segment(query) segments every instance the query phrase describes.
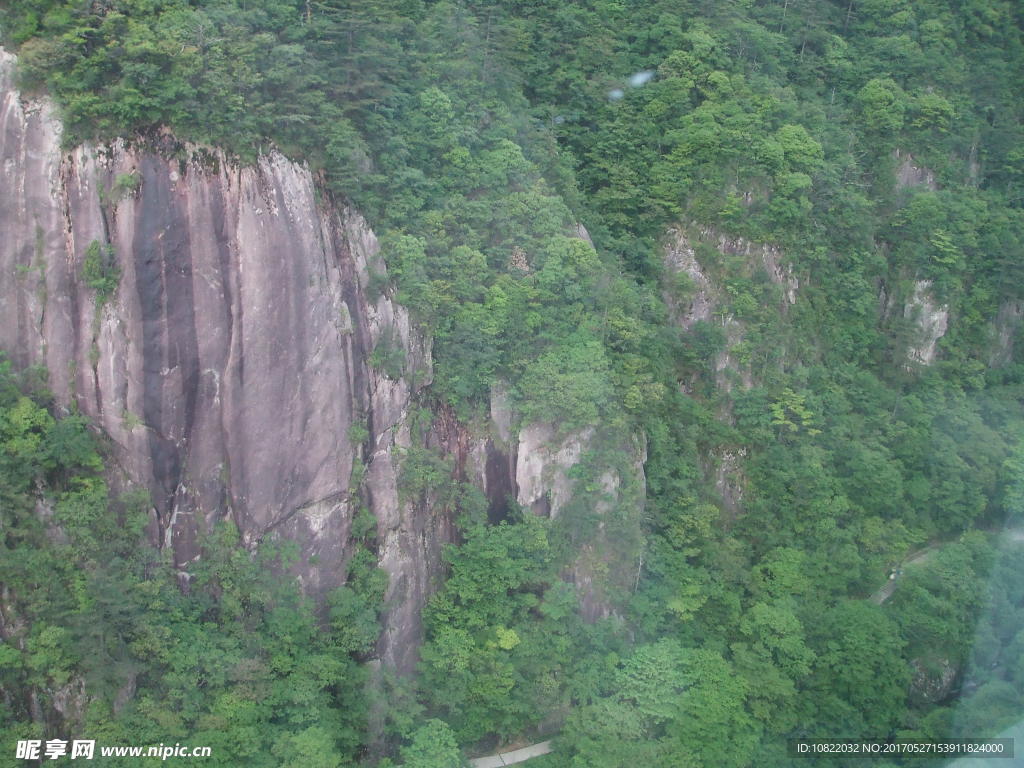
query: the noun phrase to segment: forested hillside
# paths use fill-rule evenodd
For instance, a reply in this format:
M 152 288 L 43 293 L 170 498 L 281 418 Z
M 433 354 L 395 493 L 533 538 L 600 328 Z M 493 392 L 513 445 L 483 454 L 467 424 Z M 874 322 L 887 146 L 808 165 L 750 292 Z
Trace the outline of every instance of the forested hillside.
M 424 421 L 445 412 L 472 426 L 486 417 L 495 388 L 505 388 L 516 424 L 552 424 L 558 435 L 596 435 L 573 472 L 578 494 L 556 517 L 538 516 L 513 504 L 498 520 L 440 446 L 408 451 L 401 473 L 405 491 L 458 511 L 460 543 L 445 552 L 448 574 L 425 611 L 426 637 L 415 676 L 378 672 L 373 652 L 384 590 L 372 517 L 356 514 L 348 582 L 317 606 L 287 575 L 291 549 L 284 539 L 241 550 L 229 525 L 210 533 L 195 571 L 183 576 L 146 544 L 144 496 L 113 497 L 103 479 L 103 440 L 47 399 L 44 374 L 0 368 L 0 584 L 0 721 L 9 740 L 84 732 L 118 743 L 186 742 L 214 746 L 211 765 L 462 765 L 463 756 L 556 735 L 555 751 L 530 766 L 788 766 L 791 737 L 940 739 L 995 734 L 1024 714 L 1024 552 L 1013 530 L 1024 516 L 1024 15 L 1012 0 L 444 1 L 38 0 L 0 2 L 4 44 L 17 52 L 22 91 L 52 94 L 60 106 L 66 146 L 121 137 L 147 145 L 170 129 L 180 139 L 229 150 L 243 166 L 274 146 L 315 170 L 326 194 L 353 204 L 378 232 L 387 269 L 373 288 L 403 303 L 433 342 L 434 376 L 421 401 Z M 602 503 L 602 467 L 629 465 L 632 435 L 646 442 L 645 502 Z M 567 573 L 583 551 L 610 609 L 587 622 Z M 402 371 L 402 350 L 378 345 L 374 365 Z M 886 595 L 872 599 L 894 569 L 917 554 Z

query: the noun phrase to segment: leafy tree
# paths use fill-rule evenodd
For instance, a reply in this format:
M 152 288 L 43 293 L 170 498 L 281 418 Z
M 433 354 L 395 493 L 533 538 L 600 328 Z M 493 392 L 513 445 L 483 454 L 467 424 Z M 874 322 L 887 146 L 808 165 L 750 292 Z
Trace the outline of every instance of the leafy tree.
M 432 719 L 427 721 L 414 732 L 410 744 L 402 749 L 401 753 L 403 764 L 409 768 L 461 768 L 466 764 L 459 750 L 453 732 L 443 721 Z

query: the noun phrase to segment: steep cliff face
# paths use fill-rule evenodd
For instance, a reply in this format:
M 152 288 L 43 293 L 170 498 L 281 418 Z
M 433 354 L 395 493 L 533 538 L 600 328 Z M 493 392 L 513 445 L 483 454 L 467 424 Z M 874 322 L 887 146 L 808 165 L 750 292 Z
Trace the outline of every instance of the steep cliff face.
M 707 245 L 721 257 L 740 257 L 750 274 L 761 271 L 780 291 L 779 311 L 784 313 L 796 302 L 800 285 L 799 280 L 777 246 L 754 242 L 722 233 L 713 228 L 691 225 L 670 230 L 665 251 L 665 262 L 670 280 L 684 279 L 687 283 L 684 290 L 666 290 L 664 297 L 674 323 L 688 331 L 698 322 L 716 322 L 724 329 L 725 345 L 716 355 L 713 363 L 717 387 L 728 393 L 736 383 L 746 389 L 754 384 L 748 367 L 738 360 L 735 351 L 744 340 L 745 326 L 727 307 L 729 297 L 710 271 L 698 261 L 696 243 Z
M 731 392 L 736 385 L 746 390 L 755 385 L 754 375 L 737 352 L 742 348 L 746 331 L 745 324 L 729 310 L 729 297 L 721 281 L 698 259 L 697 248 L 699 243 L 710 249 L 713 259 L 738 258 L 745 273 L 753 275 L 759 272 L 778 288 L 778 312 L 785 313 L 797 301 L 800 283 L 791 265 L 787 263 L 780 248 L 771 244 L 753 242 L 741 237 L 730 236 L 713 228 L 691 223 L 669 231 L 665 251 L 665 264 L 671 287 L 663 294 L 672 321 L 684 330 L 690 330 L 699 322 L 719 324 L 723 328 L 724 343 L 712 362 L 716 386 L 723 392 Z M 702 458 L 702 468 L 706 479 L 715 489 L 722 509 L 731 517 L 741 514 L 746 483 L 744 468 L 746 451 L 724 448 L 712 451 Z M 718 414 L 722 420 L 732 423 L 732 414 L 727 404 Z M 678 282 L 681 276 L 684 284 L 682 290 L 672 289 L 671 282 Z
M 1005 301 L 1000 307 L 992 325 L 992 342 L 989 360 L 989 364 L 995 367 L 1004 366 L 1011 362 L 1014 354 L 1015 342 L 1019 343 L 1021 330 L 1024 325 L 1024 301 Z
M 588 622 L 615 614 L 618 594 L 623 594 L 639 564 L 641 535 L 640 524 L 646 489 L 644 466 L 647 456 L 645 438 L 641 435 L 610 435 L 592 427 L 561 434 L 552 423 L 532 423 L 521 428 L 514 456 L 516 500 L 522 507 L 540 515 L 555 518 L 574 507 L 577 514 L 581 508 L 593 511 L 593 525 L 578 540 L 578 553 L 563 576 L 576 587 L 582 616 Z M 581 480 L 589 469 L 589 479 Z
M 684 273 L 692 284 L 685 298 L 666 294 L 666 300 L 676 322 L 687 330 L 699 321 L 711 321 L 714 310 L 723 301 L 722 291 L 698 260 L 694 244 L 695 240 L 709 244 L 720 254 L 728 256 L 742 256 L 752 270 L 761 269 L 773 283 L 782 288 L 784 302 L 779 309 L 795 304 L 800 284 L 790 265 L 785 262 L 781 249 L 771 244 L 755 243 L 741 237 L 732 237 L 709 227 L 692 226 L 670 230 L 668 240 L 665 263 L 671 274 Z
M 916 334 L 908 348 L 908 355 L 911 360 L 924 365 L 930 365 L 936 358 L 938 341 L 945 335 L 948 327 L 949 313 L 948 306 L 939 303 L 933 298 L 931 281 L 919 280 L 914 283 L 913 293 L 903 310 L 904 318 L 914 323 Z
M 409 414 L 431 376 L 430 344 L 417 333 L 406 311 L 380 289 L 387 274 L 374 235 L 359 214 L 326 198 L 310 170 L 273 151 L 242 167 L 221 152 L 179 142 L 169 134 L 147 140 L 61 149 L 61 126 L 51 101 L 23 98 L 13 84 L 14 57 L 0 50 L 0 158 L 6 194 L 0 197 L 0 345 L 19 367 L 45 365 L 59 406 L 78 408 L 110 438 L 113 488 L 142 487 L 150 493 L 153 541 L 170 552 L 184 582 L 200 551 L 199 536 L 220 519 L 233 519 L 247 547 L 275 534 L 299 543 L 300 559 L 294 570 L 307 592 L 317 597 L 344 582 L 354 514 L 364 506 L 376 519 L 379 563 L 389 574 L 384 625 L 377 651 L 386 665 L 412 671 L 422 636 L 421 610 L 442 579 L 442 546 L 457 537 L 449 512 L 428 497 L 410 499 L 400 492 L 403 456 L 409 448 L 433 448 L 451 459 L 454 473 L 487 493 L 493 523 L 503 518 L 511 501 L 553 518 L 578 495 L 576 465 L 594 455 L 599 441 L 593 428 L 562 435 L 551 424 L 516 425 L 506 386 L 495 386 L 490 423 L 471 430 L 441 408 L 427 431 L 411 429 Z M 590 620 L 614 611 L 607 574 L 634 573 L 644 492 L 644 440 L 635 435 L 616 444 L 617 465 L 602 467 L 585 491 L 599 513 L 629 520 L 629 547 L 613 542 L 600 523 L 564 576 L 578 587 L 582 614 Z
M 231 517 L 249 546 L 274 531 L 298 542 L 303 556 L 295 571 L 308 591 L 318 594 L 344 581 L 352 516 L 364 502 L 377 519 L 382 565 L 391 576 L 389 617 L 381 651 L 387 661 L 408 669 L 418 644 L 419 610 L 440 564 L 440 545 L 452 537 L 448 521 L 399 502 L 395 449 L 409 434 L 402 426 L 415 391 L 430 381 L 430 347 L 414 331 L 406 311 L 371 286 L 373 273 L 383 273 L 374 235 L 357 213 L 322 200 L 310 171 L 272 152 L 250 167 L 236 167 L 221 153 L 178 143 L 170 136 L 147 148 L 119 142 L 61 152 L 59 123 L 48 100 L 25 101 L 12 86 L 13 56 L 0 58 L 0 155 L 5 193 L 0 199 L 0 344 L 19 366 L 46 365 L 58 403 L 77 407 L 110 436 L 119 485 L 140 484 L 151 494 L 154 536 L 184 573 L 198 553 L 197 536 L 217 519 Z M 352 481 L 362 462 L 368 466 L 359 488 Z
M 915 336 L 909 341 L 906 352 L 908 360 L 914 364 L 928 366 L 934 362 L 938 353 L 938 342 L 947 332 L 949 321 L 949 307 L 935 299 L 932 280 L 914 279 L 912 291 L 900 308 L 888 292 L 892 289 L 882 286 L 881 293 L 883 318 L 891 318 L 902 312 L 903 319 L 911 322 Z M 921 189 L 933 192 L 939 189 L 934 172 L 919 163 L 911 153 L 896 148 L 891 156 L 896 164 L 894 186 L 896 190 Z
M 896 165 L 895 176 L 895 185 L 896 189 L 919 187 L 934 191 L 939 188 L 933 171 L 917 162 L 913 155 L 901 149 L 894 149 L 893 154 L 893 160 Z
M 939 353 L 939 342 L 948 331 L 950 316 L 949 306 L 938 302 L 934 296 L 933 283 L 929 280 L 907 281 L 902 287 L 898 284 L 891 288 L 883 283 L 879 290 L 879 311 L 882 321 L 888 323 L 901 316 L 911 331 L 905 345 L 906 369 L 911 370 L 913 366 L 928 366 L 934 362 Z
M 564 431 L 548 421 L 516 425 L 516 416 L 505 381 L 492 387 L 489 420 L 473 432 L 449 419 L 436 418 L 430 441 L 453 459 L 459 477 L 481 489 L 487 497 L 490 522 L 497 523 L 507 518 L 512 503 L 535 515 L 555 519 L 565 514 L 579 515 L 582 510 L 594 520 L 574 542 L 577 546 L 572 561 L 567 563 L 562 577 L 576 588 L 581 614 L 587 622 L 615 613 L 626 582 L 635 574 L 640 553 L 641 522 L 646 492 L 646 439 L 641 433 L 623 434 L 616 430 L 588 427 Z

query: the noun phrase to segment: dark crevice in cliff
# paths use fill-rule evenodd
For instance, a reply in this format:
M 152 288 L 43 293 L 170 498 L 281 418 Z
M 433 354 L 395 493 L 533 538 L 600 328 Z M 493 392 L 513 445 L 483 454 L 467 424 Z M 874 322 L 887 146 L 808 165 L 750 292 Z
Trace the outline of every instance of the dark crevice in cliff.
M 28 113 L 17 98 L 5 102 L 13 135 L 0 137 L 5 163 L 18 171 L 0 205 L 12 225 L 0 245 L 1 279 L 13 298 L 0 306 L 0 341 L 18 355 L 17 366 L 48 365 L 56 401 L 64 408 L 73 403 L 109 437 L 112 487 L 148 489 L 154 514 L 148 532 L 153 544 L 169 550 L 185 587 L 188 566 L 199 554 L 199 538 L 215 524 L 231 518 L 248 548 L 267 534 L 297 541 L 301 556 L 290 570 L 317 601 L 345 580 L 348 561 L 358 546 L 375 549 L 389 582 L 380 653 L 386 664 L 411 672 L 422 633 L 420 610 L 435 587 L 442 566 L 441 547 L 454 537 L 448 514 L 402 500 L 398 487 L 404 449 L 410 444 L 410 415 L 424 407 L 415 394 L 430 378 L 430 348 L 393 297 L 368 287 L 367 262 L 380 268 L 377 240 L 361 217 L 324 193 L 307 169 L 271 151 L 249 166 L 227 167 L 221 155 L 167 139 L 120 141 L 62 152 L 49 105 Z M 107 256 L 117 248 L 120 291 L 105 291 L 105 303 L 92 301 L 98 292 L 81 265 L 92 243 Z M 390 376 L 370 365 L 373 348 L 385 338 L 408 364 Z M 25 278 L 37 227 L 42 228 L 38 259 L 45 282 L 37 289 Z M 376 519 L 353 530 L 353 517 L 362 508 Z M 109 278 L 114 265 L 100 263 L 103 280 Z M 427 436 L 420 431 L 411 440 L 422 449 Z
M 488 519 L 491 524 L 497 524 L 507 520 L 518 493 L 515 477 L 516 457 L 499 449 L 492 440 L 488 440 L 486 446 L 485 478 L 488 501 Z
M 177 441 L 187 443 L 196 415 L 196 401 L 199 387 L 198 346 L 192 279 L 192 257 L 189 229 L 180 223 L 187 220 L 172 197 L 164 166 L 151 156 L 142 156 L 141 171 L 147 194 L 142 196 L 132 249 L 142 324 L 143 388 L 143 419 L 150 428 L 147 433 L 154 477 L 163 498 L 153 500 L 159 512 L 166 516 L 173 508 L 175 495 L 182 479 L 182 462 Z M 176 408 L 180 405 L 184 411 L 181 421 L 165 416 L 165 407 Z M 173 434 L 175 420 L 181 425 L 182 434 Z
M 226 353 L 218 362 L 220 371 L 229 370 L 236 342 L 241 342 L 234 316 L 236 311 L 241 315 L 241 303 L 238 299 L 236 287 L 232 285 L 231 276 L 238 273 L 230 250 L 223 190 L 218 186 L 214 186 L 209 201 L 211 216 L 215 229 L 216 262 L 218 267 L 218 285 L 223 298 L 221 317 L 228 341 Z M 226 447 L 227 424 L 225 420 L 226 409 L 218 407 L 219 445 L 222 460 L 220 477 L 221 495 L 221 505 L 224 509 L 233 511 L 237 507 L 232 492 L 232 468 Z M 220 372 L 215 372 L 215 391 L 207 402 L 218 404 L 222 403 L 228 383 L 222 380 Z M 239 356 L 239 374 L 242 374 L 241 356 Z
M 71 207 L 71 202 L 67 191 L 71 185 L 71 177 L 74 173 L 74 166 L 68 162 L 62 162 L 59 168 L 60 188 L 61 192 L 58 197 L 61 217 L 64 229 L 63 236 L 68 257 L 73 259 L 75 254 L 75 237 Z M 74 334 L 73 339 L 73 348 L 70 352 L 71 369 L 69 373 L 70 392 L 71 396 L 77 398 L 77 378 L 76 361 L 82 359 L 81 338 L 80 334 Z M 75 283 L 67 292 L 72 317 L 78 317 L 80 309 L 79 304 L 80 300 L 78 287 Z M 45 336 L 46 331 L 45 327 L 40 327 L 40 335 Z

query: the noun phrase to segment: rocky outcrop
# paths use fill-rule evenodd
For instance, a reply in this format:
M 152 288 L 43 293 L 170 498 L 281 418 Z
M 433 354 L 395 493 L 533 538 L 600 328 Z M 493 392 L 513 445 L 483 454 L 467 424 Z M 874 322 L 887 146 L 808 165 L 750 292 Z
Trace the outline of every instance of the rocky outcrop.
M 711 477 L 717 494 L 721 501 L 723 510 L 731 517 L 735 517 L 741 511 L 746 487 L 746 480 L 743 468 L 743 463 L 747 455 L 747 448 L 721 448 L 711 453 L 705 473 Z
M 538 423 L 526 425 L 519 434 L 515 477 L 518 503 L 536 514 L 554 518 L 573 496 L 574 481 L 569 476 L 570 470 L 578 464 L 595 431 L 591 428 L 574 431 L 558 439 L 556 429 L 552 424 Z
M 582 223 L 577 223 L 577 231 L 576 233 L 578 238 L 583 240 L 592 247 L 595 246 L 589 232 L 586 228 Z
M 564 578 L 576 587 L 582 617 L 589 622 L 614 614 L 630 575 L 636 572 L 640 548 L 640 526 L 646 491 L 645 473 L 646 441 L 641 433 L 623 435 L 621 431 L 600 426 L 565 430 L 545 421 L 518 425 L 507 382 L 500 382 L 491 389 L 490 420 L 474 434 L 463 428 L 459 439 L 438 440 L 446 456 L 454 458 L 460 478 L 477 486 L 487 494 L 489 520 L 495 524 L 506 518 L 513 503 L 533 514 L 556 520 L 570 514 L 576 555 L 566 566 Z
M 913 293 L 905 305 L 903 313 L 904 319 L 912 322 L 916 332 L 908 347 L 907 353 L 910 360 L 923 365 L 929 365 L 935 360 L 938 342 L 945 334 L 948 327 L 949 313 L 948 306 L 936 302 L 932 293 L 932 282 L 925 280 L 919 280 L 914 283 Z
M 769 243 L 756 243 L 741 237 L 727 235 L 709 227 L 699 228 L 700 239 L 713 243 L 719 253 L 730 256 L 743 256 L 751 269 L 763 269 L 771 281 L 783 289 L 784 302 L 780 309 L 785 309 L 787 305 L 795 304 L 800 282 L 793 272 L 792 265 L 785 262 L 781 249 L 777 246 Z
M 193 560 L 201 556 L 200 536 L 219 520 L 233 520 L 246 547 L 276 535 L 299 543 L 300 559 L 293 572 L 314 597 L 344 583 L 354 515 L 363 507 L 375 517 L 378 560 L 389 576 L 383 631 L 377 649 L 382 662 L 405 672 L 414 667 L 422 634 L 420 611 L 441 580 L 442 546 L 456 538 L 451 511 L 429 489 L 412 498 L 402 490 L 403 458 L 416 450 L 439 450 L 458 478 L 486 492 L 492 523 L 501 521 L 514 503 L 555 518 L 571 503 L 585 506 L 600 519 L 580 544 L 580 557 L 567 566 L 566 577 L 578 587 L 583 615 L 590 620 L 614 611 L 607 575 L 634 572 L 644 488 L 642 438 L 610 438 L 594 428 L 561 435 L 551 424 L 517 425 L 507 385 L 493 390 L 490 424 L 470 428 L 439 406 L 428 429 L 411 425 L 419 391 L 431 381 L 431 351 L 403 308 L 390 298 L 375 236 L 358 213 L 331 199 L 307 168 L 271 151 L 243 167 L 218 150 L 182 143 L 169 135 L 61 150 L 61 127 L 50 101 L 23 99 L 12 84 L 14 57 L 0 52 L 0 164 L 7 193 L 0 198 L 0 345 L 19 367 L 45 365 L 58 405 L 78 409 L 109 437 L 114 492 L 138 486 L 150 493 L 153 542 L 170 552 L 184 583 Z M 579 465 L 601 449 L 603 458 L 590 462 L 594 478 L 581 483 Z
M 939 303 L 934 296 L 932 280 L 914 280 L 897 283 L 892 290 L 883 282 L 879 290 L 879 311 L 882 322 L 888 324 L 899 318 L 907 328 L 904 369 L 911 370 L 913 366 L 932 365 L 938 353 L 938 343 L 948 329 L 950 315 L 948 305 Z
M 670 230 L 665 261 L 670 277 L 677 278 L 684 274 L 686 285 L 677 290 L 666 291 L 665 298 L 676 323 L 688 330 L 698 321 L 710 322 L 715 309 L 724 302 L 721 291 L 698 260 L 694 241 L 708 243 L 721 255 L 742 256 L 751 271 L 762 270 L 772 282 L 782 288 L 784 303 L 781 309 L 796 302 L 799 284 L 791 265 L 785 263 L 781 249 L 771 244 L 754 243 L 744 238 L 726 235 L 712 228 L 694 226 Z
M 916 332 L 907 349 L 907 357 L 913 364 L 930 365 L 936 357 L 938 340 L 944 336 L 948 327 L 949 315 L 948 306 L 939 304 L 934 298 L 931 280 L 915 280 L 912 294 L 902 306 L 903 319 L 910 322 Z M 938 190 L 938 185 L 933 171 L 918 163 L 910 153 L 896 148 L 892 155 L 895 164 L 895 186 L 897 190 L 918 188 L 933 191 Z M 899 311 L 899 306 L 893 307 L 883 288 L 883 317 L 890 317 Z
M 783 314 L 796 303 L 800 286 L 799 280 L 779 247 L 768 243 L 759 243 L 723 233 L 714 228 L 692 223 L 688 226 L 670 230 L 665 259 L 669 286 L 663 294 L 673 323 L 689 331 L 699 322 L 716 323 L 722 327 L 724 343 L 711 362 L 716 389 L 727 394 L 737 386 L 748 389 L 754 386 L 755 380 L 750 367 L 740 355 L 745 335 L 745 324 L 729 310 L 729 299 L 720 276 L 716 279 L 712 271 L 725 257 L 734 257 L 744 277 L 751 277 L 760 272 L 779 289 L 778 311 Z M 723 447 L 709 452 L 702 460 L 703 472 L 708 483 L 715 488 L 723 511 L 731 518 L 741 513 L 746 482 L 744 472 L 745 451 Z M 719 413 L 720 419 L 732 423 L 729 400 L 725 400 Z M 714 262 L 705 264 L 699 262 L 697 244 L 704 244 L 704 251 Z
M 714 308 L 719 299 L 718 292 L 697 259 L 695 250 L 686 234 L 681 230 L 672 230 L 670 234 L 670 238 L 666 254 L 666 264 L 670 277 L 677 284 L 665 292 L 665 300 L 676 323 L 688 331 L 698 322 L 710 322 Z M 685 280 L 680 280 L 680 276 L 685 276 Z
M 670 230 L 665 253 L 668 286 L 662 294 L 673 322 L 685 330 L 690 330 L 699 322 L 714 322 L 723 326 L 726 343 L 713 360 L 716 386 L 728 393 L 737 382 L 746 389 L 753 385 L 753 379 L 748 367 L 738 360 L 734 351 L 744 340 L 744 325 L 728 308 L 728 298 L 705 264 L 698 260 L 695 243 L 704 243 L 720 256 L 740 256 L 747 274 L 762 271 L 781 291 L 780 313 L 796 302 L 799 289 L 799 281 L 778 247 L 724 234 L 713 228 L 692 224 L 687 227 Z
M 929 169 L 917 163 L 912 155 L 897 148 L 893 153 L 893 158 L 896 164 L 895 184 L 896 189 L 915 188 L 923 188 L 933 191 L 939 189 L 934 173 Z
M 931 658 L 927 659 L 915 658 L 910 661 L 911 679 L 909 694 L 910 699 L 918 703 L 936 704 L 947 700 L 954 691 L 954 686 L 960 674 L 960 667 L 948 658 Z
M 1013 361 L 1016 347 L 1015 343 L 1018 339 L 1021 329 L 1024 325 L 1024 301 L 1005 301 L 1000 306 L 992 326 L 992 342 L 989 355 L 989 364 L 994 367 L 1004 366 Z
M 404 421 L 417 389 L 430 381 L 430 346 L 416 333 L 405 310 L 376 287 L 370 273 L 383 273 L 373 233 L 357 213 L 326 198 L 308 169 L 273 151 L 247 167 L 235 166 L 223 153 L 159 137 L 144 145 L 116 142 L 61 151 L 59 122 L 48 100 L 24 100 L 12 85 L 13 56 L 0 57 L 0 156 L 5 192 L 0 199 L 0 344 L 18 366 L 45 365 L 58 404 L 79 409 L 108 435 L 115 464 L 114 486 L 139 485 L 150 491 L 155 542 L 170 550 L 183 573 L 199 554 L 197 537 L 217 520 L 231 518 L 248 546 L 271 534 L 298 541 L 302 557 L 295 570 L 307 590 L 318 595 L 344 581 L 352 514 L 364 503 L 377 519 L 381 564 L 390 573 L 389 610 L 381 653 L 387 661 L 407 670 L 415 657 L 420 609 L 440 568 L 440 545 L 452 537 L 448 521 L 399 500 L 395 451 L 411 439 Z M 370 359 L 389 361 L 376 370 Z

